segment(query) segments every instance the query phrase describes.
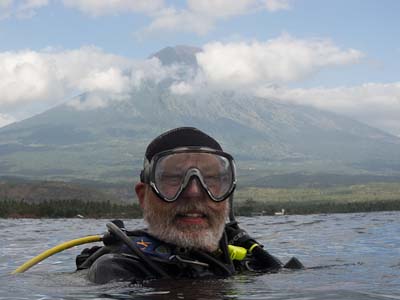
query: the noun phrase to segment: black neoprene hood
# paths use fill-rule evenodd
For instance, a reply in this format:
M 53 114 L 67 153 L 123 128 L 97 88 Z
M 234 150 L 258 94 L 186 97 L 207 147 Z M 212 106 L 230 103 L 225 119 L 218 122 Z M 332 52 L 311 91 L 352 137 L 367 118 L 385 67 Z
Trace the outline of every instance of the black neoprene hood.
M 220 145 L 215 139 L 198 129 L 193 127 L 179 127 L 168 131 L 160 135 L 153 140 L 148 146 L 146 150 L 145 156 L 150 162 L 154 155 L 164 151 L 182 147 L 194 146 L 197 147 L 205 147 L 210 148 L 216 150 L 222 151 L 222 147 Z

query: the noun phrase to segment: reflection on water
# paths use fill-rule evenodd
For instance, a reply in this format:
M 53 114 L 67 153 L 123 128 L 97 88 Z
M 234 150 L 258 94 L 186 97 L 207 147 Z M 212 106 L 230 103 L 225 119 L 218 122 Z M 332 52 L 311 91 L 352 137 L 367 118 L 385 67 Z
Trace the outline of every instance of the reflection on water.
M 51 220 L 47 219 L 37 220 L 0 220 L 0 225 L 3 241 L 0 247 L 0 299 L 158 299 L 400 299 L 400 238 L 398 234 L 400 222 L 400 212 L 385 212 L 366 214 L 347 214 L 240 218 L 241 224 L 259 240 L 263 243 L 268 250 L 285 262 L 294 255 L 304 263 L 307 269 L 298 271 L 288 270 L 272 274 L 244 274 L 225 279 L 191 280 L 161 280 L 145 282 L 141 284 L 119 283 L 112 283 L 104 285 L 95 285 L 87 281 L 84 272 L 74 273 L 74 256 L 86 246 L 76 247 L 53 256 L 23 274 L 12 276 L 8 274 L 28 259 L 59 243 L 79 237 L 104 232 L 106 220 L 64 219 Z M 132 229 L 143 226 L 141 220 L 125 220 L 127 227 Z

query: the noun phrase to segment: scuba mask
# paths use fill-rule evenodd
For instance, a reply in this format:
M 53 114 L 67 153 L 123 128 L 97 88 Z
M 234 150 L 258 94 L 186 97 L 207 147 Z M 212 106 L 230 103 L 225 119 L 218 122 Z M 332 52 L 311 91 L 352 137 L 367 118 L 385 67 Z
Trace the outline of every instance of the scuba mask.
M 228 198 L 232 193 L 236 186 L 236 178 L 234 161 L 231 155 L 222 151 L 203 147 L 183 147 L 161 152 L 153 156 L 151 161 L 145 160 L 143 169 L 141 173 L 141 181 L 150 185 L 159 198 L 167 202 L 171 202 L 176 201 L 193 179 L 197 180 L 199 184 L 211 199 L 216 202 L 222 201 Z

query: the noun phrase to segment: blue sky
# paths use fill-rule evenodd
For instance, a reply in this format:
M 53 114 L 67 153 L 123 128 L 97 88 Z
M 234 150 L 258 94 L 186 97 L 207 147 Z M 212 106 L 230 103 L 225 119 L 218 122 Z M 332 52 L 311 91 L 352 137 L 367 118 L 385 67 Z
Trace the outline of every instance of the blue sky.
M 396 135 L 400 136 L 400 22 L 398 17 L 400 0 L 338 0 L 334 1 L 308 0 L 191 0 L 184 1 L 146 0 L 0 0 L 0 126 L 23 119 L 59 104 L 82 92 L 99 90 L 110 93 L 124 93 L 141 83 L 140 79 L 147 76 L 155 79 L 157 73 L 167 77 L 171 71 L 146 58 L 166 46 L 187 45 L 203 48 L 203 53 L 197 57 L 200 65 L 199 74 L 184 82 L 177 82 L 170 90 L 179 93 L 193 93 L 205 85 L 211 89 L 239 87 L 261 97 L 272 97 L 280 101 L 306 105 L 348 116 Z M 128 67 L 130 76 L 125 76 Z

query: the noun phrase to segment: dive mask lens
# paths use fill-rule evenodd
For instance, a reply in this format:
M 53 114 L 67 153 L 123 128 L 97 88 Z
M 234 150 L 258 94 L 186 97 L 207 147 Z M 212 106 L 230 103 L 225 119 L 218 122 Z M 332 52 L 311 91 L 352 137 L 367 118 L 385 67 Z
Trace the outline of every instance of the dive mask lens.
M 152 183 L 158 195 L 166 201 L 175 201 L 190 182 L 193 177 L 197 177 L 199 183 L 205 189 L 212 200 L 217 201 L 223 201 L 232 192 L 235 186 L 235 173 L 233 161 L 230 155 L 222 152 L 200 151 L 180 151 L 176 152 L 168 152 L 156 158 L 153 162 L 153 170 Z

